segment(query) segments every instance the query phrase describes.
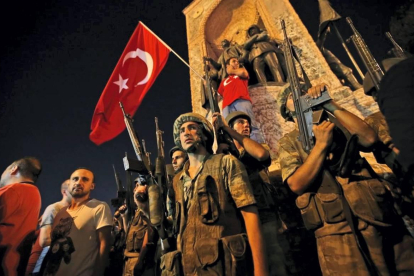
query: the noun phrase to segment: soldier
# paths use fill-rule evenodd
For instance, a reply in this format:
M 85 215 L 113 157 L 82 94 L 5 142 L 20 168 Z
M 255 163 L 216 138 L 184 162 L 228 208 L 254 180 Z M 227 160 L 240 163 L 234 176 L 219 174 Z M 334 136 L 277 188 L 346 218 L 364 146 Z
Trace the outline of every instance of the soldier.
M 175 146 L 170 150 L 169 154 L 172 160 L 172 164 L 174 171 L 175 175 L 176 174 L 181 171 L 185 163 L 188 159 L 188 157 L 187 153 L 176 146 Z
M 400 218 L 395 214 L 392 204 L 391 197 L 383 182 L 379 180 L 366 161 L 357 155 L 353 161 L 350 149 L 366 149 L 372 146 L 377 140 L 374 130 L 361 120 L 338 105 L 333 101 L 329 101 L 323 104 L 323 109 L 333 114 L 346 130 L 352 135 L 346 146 L 348 155 L 342 155 L 343 149 L 337 139 L 335 126 L 332 122 L 326 121 L 314 126 L 315 145 L 309 152 L 305 152 L 297 138 L 299 133 L 297 129 L 285 135 L 279 142 L 279 157 L 282 170 L 282 176 L 284 183 L 288 185 L 292 191 L 299 195 L 296 201 L 297 206 L 301 211 L 302 217 L 308 230 L 313 230 L 317 241 L 318 255 L 322 273 L 328 275 L 412 275 L 414 271 L 413 239 L 409 236 Z M 296 120 L 294 105 L 288 88 L 281 93 L 278 101 L 281 106 L 282 115 L 286 118 Z M 324 85 L 319 85 L 308 90 L 308 94 L 313 98 L 318 98 L 324 89 Z M 340 176 L 347 169 L 342 165 L 348 162 L 351 167 L 351 173 Z M 337 147 L 331 146 L 334 141 Z M 339 168 L 334 167 L 340 162 Z M 352 144 L 353 140 L 358 144 Z
M 159 236 L 155 227 L 151 225 L 149 218 L 148 189 L 148 185 L 146 177 L 140 174 L 135 180 L 134 197 L 134 201 L 137 206 L 134 217 L 129 225 L 127 229 L 126 240 L 126 244 L 124 253 L 125 263 L 123 273 L 124 276 L 139 275 L 154 275 L 155 271 L 155 256 L 157 243 Z M 125 217 L 125 213 L 126 205 L 120 207 L 121 216 Z
M 235 111 L 228 115 L 225 122 L 219 113 L 215 113 L 213 119 L 213 124 L 216 129 L 222 129 L 228 133 L 234 140 L 235 145 L 240 152 L 239 159 L 246 168 L 256 201 L 260 219 L 263 227 L 264 238 L 267 242 L 266 246 L 267 250 L 267 255 L 270 267 L 269 268 L 270 275 L 287 275 L 283 253 L 276 237 L 279 227 L 275 204 L 270 194 L 271 186 L 267 170 L 271 163 L 270 155 L 266 144 L 260 144 L 249 138 L 251 130 L 251 119 L 245 112 Z
M 274 45 L 270 41 L 270 39 L 266 31 L 262 30 L 256 25 L 253 25 L 248 28 L 247 33 L 248 39 L 245 43 L 243 47 L 245 50 L 249 52 L 248 56 L 248 60 L 250 64 L 252 64 L 255 73 L 259 83 L 264 84 L 268 81 L 265 74 L 265 66 L 266 64 L 271 73 L 273 77 L 273 81 L 278 82 L 285 82 L 285 77 L 282 70 L 277 57 L 276 53 L 280 50 Z
M 175 176 L 173 183 L 176 198 L 178 229 L 177 245 L 178 251 L 167 253 L 162 257 L 161 264 L 164 273 L 168 275 L 177 275 L 172 270 L 177 269 L 176 264 L 181 263 L 184 275 L 202 274 L 221 275 L 246 275 L 252 266 L 248 261 L 248 244 L 250 244 L 253 260 L 255 275 L 267 275 L 267 262 L 265 254 L 265 247 L 255 199 L 244 167 L 234 156 L 221 154 L 213 155 L 212 148 L 214 140 L 214 131 L 212 125 L 201 115 L 194 113 L 187 113 L 179 116 L 174 123 L 174 140 L 176 145 L 188 153 L 189 160 L 185 165 L 182 172 Z M 247 238 L 243 231 L 242 221 L 239 220 L 239 213 L 243 218 L 247 233 Z

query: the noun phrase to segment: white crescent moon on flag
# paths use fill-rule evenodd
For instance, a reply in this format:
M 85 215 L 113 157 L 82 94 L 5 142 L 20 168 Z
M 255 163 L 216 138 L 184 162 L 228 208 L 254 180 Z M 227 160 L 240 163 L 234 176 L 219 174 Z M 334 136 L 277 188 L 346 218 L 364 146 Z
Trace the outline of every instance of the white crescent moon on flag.
M 138 48 L 136 49 L 138 50 L 134 51 L 128 52 L 125 56 L 123 60 L 123 66 L 125 62 L 125 61 L 129 59 L 130 58 L 134 58 L 138 57 L 143 61 L 146 63 L 148 70 L 147 69 L 147 74 L 144 79 L 137 83 L 135 86 L 142 85 L 148 82 L 152 74 L 153 68 L 153 61 L 152 56 L 148 53 Z

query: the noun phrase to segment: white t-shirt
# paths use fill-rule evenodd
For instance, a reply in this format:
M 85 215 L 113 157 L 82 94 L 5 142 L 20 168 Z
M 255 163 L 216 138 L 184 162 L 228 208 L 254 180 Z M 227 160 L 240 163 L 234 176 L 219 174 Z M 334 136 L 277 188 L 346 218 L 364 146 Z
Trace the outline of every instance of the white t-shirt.
M 99 244 L 97 230 L 106 226 L 112 226 L 112 214 L 107 203 L 92 199 L 77 209 L 72 211 L 64 207 L 57 215 L 53 224 L 51 235 L 52 240 L 49 251 L 46 257 L 45 266 L 42 270 L 44 275 L 56 275 L 85 276 L 92 275 L 99 251 Z

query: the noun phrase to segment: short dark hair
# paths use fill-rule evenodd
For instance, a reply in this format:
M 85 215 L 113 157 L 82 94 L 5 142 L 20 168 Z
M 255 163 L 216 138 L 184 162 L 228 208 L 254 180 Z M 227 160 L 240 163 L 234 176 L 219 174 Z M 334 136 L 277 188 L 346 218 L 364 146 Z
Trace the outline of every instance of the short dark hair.
M 40 162 L 37 158 L 33 157 L 24 157 L 20 159 L 13 162 L 13 164 L 17 166 L 19 170 L 20 175 L 26 178 L 32 179 L 34 183 L 36 182 L 42 170 L 42 167 Z
M 237 59 L 237 57 L 231 57 L 227 59 L 225 63 L 227 64 L 225 65 L 230 65 L 230 60 L 234 58 Z
M 75 171 L 80 170 L 86 170 L 91 172 L 93 176 L 92 181 L 94 183 L 95 183 L 95 179 L 96 180 L 94 172 L 90 169 L 86 167 L 78 167 L 78 168 L 74 170 L 71 174 L 73 174 Z

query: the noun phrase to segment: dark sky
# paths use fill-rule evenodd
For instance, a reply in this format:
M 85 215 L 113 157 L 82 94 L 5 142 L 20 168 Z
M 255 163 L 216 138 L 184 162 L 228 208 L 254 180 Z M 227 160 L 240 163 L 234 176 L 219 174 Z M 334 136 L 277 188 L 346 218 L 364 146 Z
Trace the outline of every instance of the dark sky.
M 0 170 L 4 170 L 13 160 L 26 156 L 37 156 L 43 164 L 43 171 L 38 183 L 42 196 L 42 210 L 48 205 L 60 199 L 59 186 L 78 167 L 92 168 L 96 176 L 96 189 L 91 196 L 108 202 L 117 194 L 112 168 L 113 163 L 124 181 L 123 159 L 126 151 L 132 157 L 136 157 L 126 131 L 116 138 L 98 147 L 89 140 L 91 118 L 100 95 L 138 22 L 142 21 L 187 61 L 188 55 L 184 15 L 181 11 L 192 1 L 188 0 L 155 0 L 117 1 L 103 0 L 97 1 L 75 0 L 70 1 L 54 0 L 50 1 L 9 1 L 2 3 L 0 14 L 1 26 L 0 65 Z M 171 53 L 169 59 L 135 115 L 134 125 L 141 137 L 145 139 L 154 161 L 156 153 L 154 117 L 158 116 L 161 129 L 165 130 L 164 140 L 166 153 L 173 146 L 172 135 L 172 123 L 178 115 L 191 110 L 189 75 L 189 69 Z M 331 0 L 332 5 L 343 17 L 350 16 L 379 61 L 390 47 L 383 33 L 388 30 L 389 17 L 397 4 L 404 1 L 381 1 L 365 0 L 355 1 Z M 291 0 L 292 4 L 302 18 L 312 36 L 316 36 L 318 26 L 319 12 L 316 0 Z M 332 35 L 327 42 L 331 49 L 346 65 L 350 63 Z M 338 26 L 347 38 L 350 30 L 343 19 Z

